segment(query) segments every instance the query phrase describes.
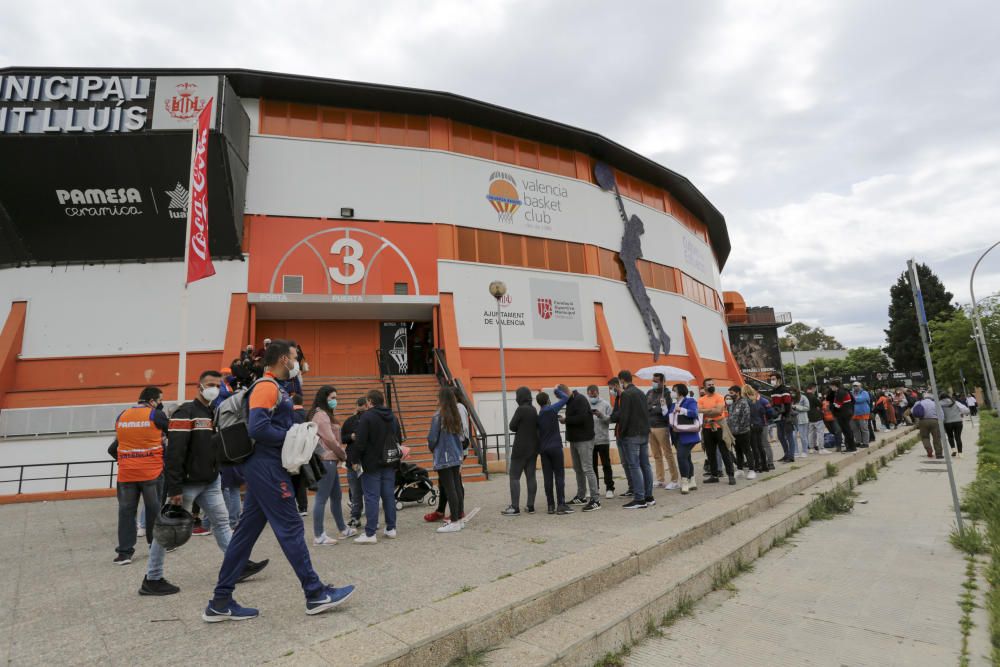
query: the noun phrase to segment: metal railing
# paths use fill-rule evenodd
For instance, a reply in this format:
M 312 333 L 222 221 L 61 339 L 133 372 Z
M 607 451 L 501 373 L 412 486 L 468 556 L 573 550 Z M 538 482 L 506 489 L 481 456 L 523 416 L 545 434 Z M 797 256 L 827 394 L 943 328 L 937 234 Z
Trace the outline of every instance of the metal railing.
M 465 389 L 460 379 L 453 376 L 448 366 L 444 350 L 436 347 L 433 351 L 436 366 L 435 373 L 441 386 L 450 386 L 454 388 L 458 399 L 466 408 L 469 414 L 473 427 L 470 431 L 470 443 L 476 453 L 484 475 L 489 478 L 486 456 L 486 431 L 476 410 L 471 397 Z
M 117 461 L 111 460 L 101 460 L 99 461 L 80 461 L 53 463 L 27 464 L 4 466 L 0 466 L 0 495 L 4 495 L 1 490 L 8 484 L 17 484 L 16 494 L 22 494 L 26 483 L 55 481 L 62 480 L 62 491 L 69 490 L 69 480 L 82 479 L 107 478 L 108 485 L 95 488 L 115 488 L 115 479 L 117 472 Z M 70 474 L 72 466 L 84 466 L 108 466 L 108 472 L 84 474 Z M 26 472 L 34 469 L 59 467 L 63 468 L 62 475 L 50 476 L 26 476 Z M 16 471 L 16 475 L 10 475 L 7 471 Z M 44 489 L 48 492 L 53 489 Z
M 376 349 L 375 351 L 379 373 L 384 389 L 388 406 L 395 413 L 400 425 L 401 435 L 404 442 L 407 440 L 407 436 L 405 424 L 405 419 L 402 410 L 402 406 L 399 400 L 398 393 L 394 376 L 390 372 L 381 349 Z

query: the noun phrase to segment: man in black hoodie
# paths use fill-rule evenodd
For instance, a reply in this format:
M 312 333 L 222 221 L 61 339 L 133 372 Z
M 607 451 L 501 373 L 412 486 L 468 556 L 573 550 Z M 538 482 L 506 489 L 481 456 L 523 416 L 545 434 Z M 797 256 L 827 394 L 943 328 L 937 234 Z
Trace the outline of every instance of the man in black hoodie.
M 835 379 L 830 382 L 830 391 L 828 395 L 831 410 L 842 432 L 847 452 L 854 452 L 857 448 L 852 432 L 851 422 L 854 414 L 854 404 L 851 392 L 842 386 L 840 380 Z
M 600 509 L 600 492 L 593 464 L 593 455 L 595 430 L 589 399 L 574 389 L 571 394 L 566 384 L 562 384 L 558 387 L 565 393 L 570 394 L 565 413 L 566 439 L 570 446 L 573 467 L 576 475 L 577 487 L 576 496 L 570 501 L 570 505 L 584 505 L 583 511 L 588 512 Z
M 629 470 L 629 477 L 635 494 L 632 500 L 624 505 L 624 509 L 638 509 L 656 505 L 652 494 L 653 484 L 653 474 L 649 459 L 649 435 L 650 431 L 649 418 L 646 396 L 632 382 L 632 373 L 627 370 L 621 370 L 618 376 L 625 388 L 620 399 L 618 425 L 616 429 L 620 454 L 624 455 L 625 464 Z
M 509 506 L 500 513 L 505 516 L 515 517 L 520 515 L 520 477 L 525 475 L 528 495 L 526 509 L 527 514 L 534 514 L 534 503 L 537 491 L 536 470 L 539 442 L 537 427 L 537 412 L 532 403 L 531 389 L 522 385 L 515 392 L 517 407 L 510 421 L 509 428 L 514 434 L 514 441 L 511 454 L 510 468 L 508 472 L 511 502 Z
M 367 409 L 358 422 L 353 448 L 348 449 L 348 463 L 352 466 L 360 466 L 362 484 L 364 495 L 366 520 L 365 533 L 354 540 L 357 544 L 375 544 L 380 500 L 383 506 L 386 524 L 382 536 L 392 539 L 396 538 L 396 511 L 394 494 L 396 466 L 381 466 L 382 454 L 390 438 L 394 438 L 397 445 L 402 442 L 401 428 L 393 412 L 386 406 L 383 392 L 371 389 L 366 396 Z

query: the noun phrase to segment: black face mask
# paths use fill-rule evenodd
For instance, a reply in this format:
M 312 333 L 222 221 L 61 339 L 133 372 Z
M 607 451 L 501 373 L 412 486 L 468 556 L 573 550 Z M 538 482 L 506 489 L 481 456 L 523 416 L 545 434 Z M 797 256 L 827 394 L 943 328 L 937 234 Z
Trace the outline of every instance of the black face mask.
M 706 387 L 706 392 L 711 395 L 715 393 L 717 387 L 711 386 L 710 387 Z

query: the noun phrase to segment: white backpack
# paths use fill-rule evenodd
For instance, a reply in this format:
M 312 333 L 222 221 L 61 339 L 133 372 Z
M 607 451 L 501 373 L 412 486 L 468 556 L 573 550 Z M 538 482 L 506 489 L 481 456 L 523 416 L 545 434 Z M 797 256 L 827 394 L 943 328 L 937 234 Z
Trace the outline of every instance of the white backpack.
M 315 450 L 319 440 L 317 425 L 313 422 L 307 422 L 292 425 L 286 434 L 281 452 L 282 466 L 291 474 L 298 474 L 301 467 L 309 462 Z

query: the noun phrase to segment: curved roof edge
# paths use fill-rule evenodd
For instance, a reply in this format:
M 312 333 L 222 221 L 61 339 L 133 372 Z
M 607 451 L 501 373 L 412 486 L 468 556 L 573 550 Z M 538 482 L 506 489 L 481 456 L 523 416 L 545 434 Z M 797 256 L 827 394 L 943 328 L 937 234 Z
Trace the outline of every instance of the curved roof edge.
M 577 150 L 612 165 L 622 171 L 668 191 L 705 224 L 721 270 L 729 257 L 731 245 L 725 218 L 699 189 L 685 177 L 597 133 L 452 93 L 405 87 L 245 69 L 173 68 L 111 68 L 9 67 L 0 69 L 0 75 L 19 74 L 166 75 L 220 75 L 226 77 L 240 97 L 268 98 L 346 107 L 441 116 L 519 137 Z

